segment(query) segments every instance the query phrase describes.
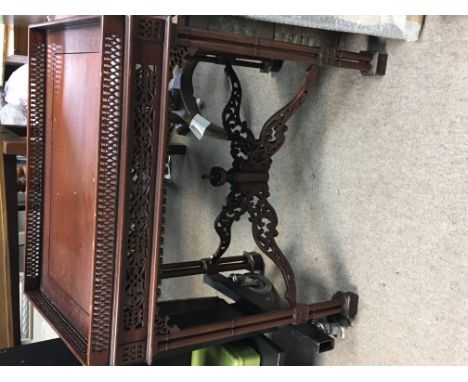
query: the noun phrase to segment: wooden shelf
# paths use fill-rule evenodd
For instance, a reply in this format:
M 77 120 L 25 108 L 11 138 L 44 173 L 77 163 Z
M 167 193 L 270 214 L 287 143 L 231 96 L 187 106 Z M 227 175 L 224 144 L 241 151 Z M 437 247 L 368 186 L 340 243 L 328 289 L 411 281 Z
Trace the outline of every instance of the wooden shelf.
M 26 64 L 28 61 L 28 56 L 22 55 L 9 55 L 11 56 L 7 56 L 5 60 L 5 64 L 8 65 L 20 66 Z
M 6 25 L 21 26 L 28 26 L 31 24 L 41 23 L 46 21 L 48 16 L 44 15 L 7 15 L 2 17 L 4 17 L 4 24 Z
M 2 146 L 3 154 L 8 155 L 21 155 L 26 156 L 26 148 L 27 146 L 26 141 L 26 137 L 21 137 L 14 134 L 6 129 L 1 132 L 2 134 Z

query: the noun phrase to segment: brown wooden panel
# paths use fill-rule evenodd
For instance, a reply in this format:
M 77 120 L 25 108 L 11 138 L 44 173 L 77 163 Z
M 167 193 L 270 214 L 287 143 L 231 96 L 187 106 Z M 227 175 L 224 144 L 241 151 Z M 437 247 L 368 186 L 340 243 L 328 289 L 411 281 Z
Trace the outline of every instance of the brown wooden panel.
M 120 308 L 116 313 L 117 317 L 118 345 L 145 339 L 147 335 L 148 321 L 148 306 L 152 249 L 154 198 L 158 149 L 160 100 L 162 57 L 162 45 L 164 34 L 164 22 L 156 17 L 134 16 L 129 19 L 128 57 L 127 96 L 131 102 L 128 112 L 128 149 L 129 161 L 126 176 L 127 198 L 126 205 L 122 211 L 125 215 L 125 224 L 122 234 L 124 238 L 119 279 Z M 115 363 L 143 360 L 145 348 L 139 345 L 135 348 L 124 345 L 114 359 Z
M 26 138 L 17 135 L 7 130 L 4 126 L 0 126 L 0 129 L 3 141 L 2 147 L 4 155 L 14 155 L 12 156 L 21 155 L 26 155 Z
M 37 25 L 30 28 L 30 109 L 28 121 L 28 145 L 27 241 L 25 261 L 26 277 L 25 288 L 29 297 L 83 364 L 108 364 L 111 345 L 111 329 L 113 304 L 114 268 L 116 253 L 120 163 L 123 78 L 123 63 L 125 16 L 93 16 L 89 17 L 75 17 L 63 21 Z
M 93 16 L 89 17 L 76 17 L 62 21 L 37 25 L 30 28 L 30 79 L 29 84 L 30 106 L 28 122 L 28 145 L 27 240 L 25 262 L 26 276 L 25 289 L 31 300 L 83 364 L 108 364 L 111 344 L 111 329 L 113 304 L 114 264 L 116 253 L 116 225 L 119 217 L 117 207 L 118 197 L 123 77 L 123 60 L 125 16 Z
M 55 61 L 53 96 L 53 124 L 49 126 L 51 141 L 50 165 L 49 181 L 46 185 L 46 191 L 50 199 L 48 225 L 49 232 L 48 251 L 45 255 L 44 280 L 45 292 L 57 298 L 58 306 L 68 317 L 76 317 L 76 304 L 82 311 L 76 324 L 84 334 L 87 330 L 90 307 L 94 248 L 95 244 L 96 187 L 98 154 L 99 130 L 100 61 L 101 55 L 97 53 L 83 53 L 81 54 L 59 54 Z M 55 284 L 49 283 L 47 279 L 52 279 Z
M 7 202 L 5 186 L 5 182 L 3 160 L 3 154 L 0 153 L 0 349 L 6 347 L 10 347 L 14 345 L 12 314 L 11 287 L 10 280 L 9 246 L 8 241 L 7 216 Z M 3 141 L 0 133 L 0 143 Z
M 101 28 L 100 24 L 95 24 L 93 25 L 88 25 L 74 28 L 54 30 L 50 31 L 48 39 L 50 44 L 60 53 L 72 53 L 95 52 L 101 52 L 101 41 L 100 43 Z

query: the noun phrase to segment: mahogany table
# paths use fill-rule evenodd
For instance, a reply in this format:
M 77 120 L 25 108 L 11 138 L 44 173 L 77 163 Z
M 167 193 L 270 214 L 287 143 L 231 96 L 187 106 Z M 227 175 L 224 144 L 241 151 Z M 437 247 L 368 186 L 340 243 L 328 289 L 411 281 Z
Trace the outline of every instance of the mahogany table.
M 268 200 L 268 181 L 272 157 L 284 143 L 288 120 L 305 101 L 314 86 L 319 67 L 328 66 L 357 70 L 365 74 L 384 74 L 386 56 L 375 52 L 345 52 L 329 46 L 312 47 L 260 38 L 225 34 L 174 23 L 170 17 L 134 16 L 89 16 L 70 18 L 29 27 L 29 94 L 26 257 L 25 262 L 25 292 L 82 364 L 91 365 L 152 363 L 155 356 L 168 352 L 204 346 L 209 343 L 231 340 L 289 325 L 300 326 L 314 320 L 341 317 L 354 318 L 357 311 L 357 295 L 338 292 L 330 300 L 311 304 L 297 303 L 293 269 L 276 243 L 278 217 Z M 165 180 L 170 133 L 175 125 L 185 123 L 196 131 L 217 133 L 230 141 L 233 164 L 229 171 L 214 166 L 209 176 L 212 186 L 230 183 L 231 190 L 214 225 L 221 242 L 211 258 L 172 264 L 162 257 L 167 189 Z M 159 301 L 161 281 L 167 278 L 242 270 L 261 274 L 263 268 L 262 255 L 255 253 L 223 258 L 231 239 L 230 228 L 243 214 L 249 215 L 254 238 L 262 253 L 270 258 L 282 273 L 286 289 L 282 306 L 245 315 L 235 304 L 227 306 L 223 314 L 197 315 L 196 304 L 187 303 L 183 312 L 170 303 Z M 268 120 L 257 139 L 240 117 L 241 87 L 233 67 L 240 65 L 268 70 L 270 62 L 291 60 L 309 64 L 303 85 L 292 100 Z M 212 126 L 199 119 L 190 85 L 168 89 L 176 65 L 182 70 L 181 80 L 186 84 L 197 63 L 204 61 L 223 65 L 232 86 L 232 95 L 222 114 L 223 127 Z

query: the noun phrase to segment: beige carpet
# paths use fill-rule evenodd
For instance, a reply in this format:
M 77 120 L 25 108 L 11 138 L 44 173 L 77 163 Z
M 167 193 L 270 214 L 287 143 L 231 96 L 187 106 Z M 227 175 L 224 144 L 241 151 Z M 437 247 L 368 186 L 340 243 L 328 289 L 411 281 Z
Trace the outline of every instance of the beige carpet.
M 345 340 L 337 343 L 334 351 L 316 357 L 306 348 L 290 343 L 289 364 L 364 365 L 468 364 L 468 125 L 468 17 L 430 17 L 426 19 L 420 40 L 414 44 L 387 39 L 386 49 L 389 55 L 386 77 L 378 78 L 363 77 L 358 73 L 341 69 L 325 69 L 321 71 L 318 86 L 309 100 L 291 121 L 285 145 L 275 157 L 271 175 L 271 201 L 280 217 L 278 242 L 295 269 L 300 301 L 311 302 L 328 298 L 338 290 L 353 290 L 360 295 L 359 319 Z M 170 190 L 167 222 L 169 233 L 165 250 L 165 261 L 209 257 L 218 245 L 213 223 L 228 191 L 227 186 L 215 189 L 200 177 L 214 165 L 230 168 L 227 142 L 180 137 L 189 147 L 186 157 L 173 158 L 174 183 Z M 278 74 L 262 74 L 253 69 L 236 69 L 244 90 L 243 114 L 257 133 L 266 119 L 291 98 L 303 79 L 303 65 L 287 63 Z M 198 96 L 205 101 L 204 115 L 218 122 L 230 89 L 221 67 L 207 64 L 198 69 L 195 83 Z M 213 294 L 211 289 L 203 285 L 201 277 L 164 282 L 164 296 L 173 298 Z M 235 255 L 256 248 L 245 218 L 233 228 L 233 240 L 228 255 Z M 353 36 L 344 41 L 343 48 L 357 50 L 366 49 L 366 37 Z M 269 265 L 267 274 L 282 288 L 280 273 Z

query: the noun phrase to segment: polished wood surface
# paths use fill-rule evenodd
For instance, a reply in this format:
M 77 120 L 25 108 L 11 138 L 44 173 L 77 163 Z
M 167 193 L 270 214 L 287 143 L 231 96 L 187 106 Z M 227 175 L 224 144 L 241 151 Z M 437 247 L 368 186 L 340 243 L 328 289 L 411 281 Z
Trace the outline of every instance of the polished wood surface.
M 10 274 L 9 247 L 7 221 L 7 201 L 5 185 L 5 178 L 3 160 L 3 155 L 0 155 L 0 348 L 9 347 L 14 345 L 12 309 L 11 293 Z M 1 134 L 0 135 L 0 143 L 3 144 Z
M 101 34 L 99 23 L 94 25 L 89 25 L 85 27 L 78 27 L 66 29 L 65 31 L 61 29 L 53 30 L 49 33 L 48 39 L 50 45 L 56 49 L 61 53 L 69 54 L 78 53 L 101 52 L 101 43 L 99 38 Z
M 0 126 L 0 133 L 2 136 L 2 147 L 4 155 L 21 155 L 26 156 L 26 138 L 19 136 L 8 130 L 7 126 Z
M 108 364 L 111 341 L 112 297 L 114 281 L 115 235 L 117 214 L 119 149 L 121 114 L 121 99 L 123 76 L 123 55 L 125 16 L 95 16 L 74 18 L 30 27 L 29 66 L 29 87 L 30 107 L 28 119 L 27 178 L 25 275 L 25 291 L 32 302 L 49 322 L 83 364 Z
M 4 172 L 6 203 L 7 201 L 7 227 L 9 255 L 11 308 L 12 314 L 14 344 L 18 346 L 21 342 L 20 327 L 19 286 L 19 259 L 18 236 L 18 178 L 17 155 L 25 155 L 26 151 L 26 138 L 17 135 L 9 130 L 14 126 L 0 126 L 0 135 L 2 136 L 3 156 L 3 163 L 2 168 Z M 20 126 L 17 130 L 21 132 Z
M 58 307 L 72 318 L 79 309 L 77 327 L 86 334 L 91 300 L 91 294 L 96 206 L 96 189 L 99 133 L 100 53 L 82 53 L 80 54 L 59 54 L 56 60 L 53 94 L 53 122 L 49 129 L 49 133 L 52 139 L 50 157 L 49 180 L 46 184 L 46 191 L 50 199 L 49 216 L 47 224 L 49 229 L 48 246 L 43 276 L 45 292 L 59 299 Z

